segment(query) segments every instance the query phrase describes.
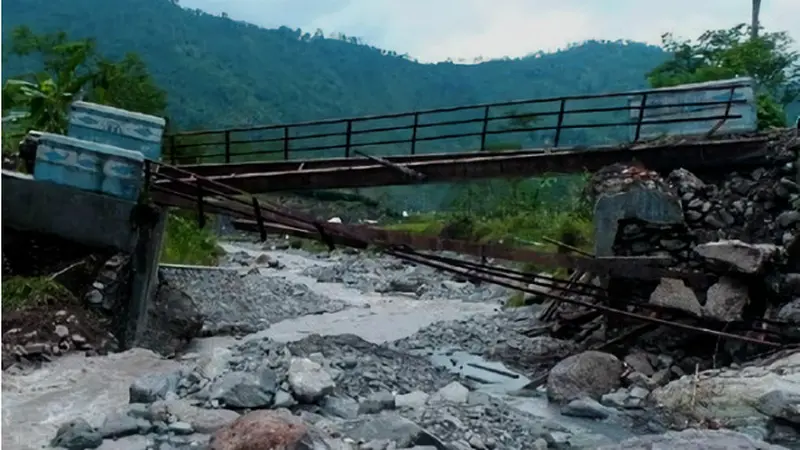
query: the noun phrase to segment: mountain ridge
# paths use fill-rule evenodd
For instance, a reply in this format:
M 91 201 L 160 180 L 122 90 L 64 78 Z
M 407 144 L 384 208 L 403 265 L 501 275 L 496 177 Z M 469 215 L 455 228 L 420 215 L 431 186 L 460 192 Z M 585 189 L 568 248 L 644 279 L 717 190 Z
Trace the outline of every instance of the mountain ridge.
M 552 53 L 534 53 L 527 58 L 492 60 L 476 64 L 418 63 L 377 48 L 339 39 L 321 38 L 290 28 L 269 29 L 181 7 L 171 0 L 130 0 L 113 4 L 97 0 L 74 0 L 68 3 L 43 0 L 21 0 L 3 5 L 3 38 L 7 40 L 13 27 L 27 24 L 37 32 L 65 31 L 73 38 L 94 37 L 101 52 L 115 58 L 131 50 L 141 55 L 157 82 L 169 93 L 169 116 L 183 129 L 214 128 L 272 123 L 285 123 L 339 117 L 402 112 L 411 110 L 520 99 L 630 90 L 647 86 L 643 75 L 667 57 L 660 48 L 640 43 L 591 41 Z M 3 78 L 31 69 L 31 62 L 6 58 Z

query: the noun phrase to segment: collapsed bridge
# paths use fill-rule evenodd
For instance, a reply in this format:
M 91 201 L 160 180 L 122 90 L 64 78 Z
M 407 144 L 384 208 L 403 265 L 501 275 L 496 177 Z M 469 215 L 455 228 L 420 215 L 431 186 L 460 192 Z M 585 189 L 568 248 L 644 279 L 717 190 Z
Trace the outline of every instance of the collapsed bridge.
M 394 185 L 486 178 L 594 171 L 618 162 L 636 165 L 635 173 L 657 170 L 663 173 L 680 168 L 717 173 L 790 163 L 797 160 L 796 133 L 756 134 L 752 93 L 747 82 L 735 80 L 718 85 L 527 101 L 300 124 L 179 134 L 167 137 L 166 156 L 173 164 L 157 162 L 159 154 L 138 159 L 144 176 L 119 175 L 127 184 L 105 183 L 116 180 L 108 177 L 97 190 L 93 186 L 66 187 L 56 196 L 48 187 L 63 180 L 50 178 L 47 190 L 35 174 L 31 180 L 3 171 L 4 184 L 18 191 L 14 204 L 3 209 L 17 226 L 64 234 L 96 244 L 112 240 L 116 248 L 131 249 L 130 238 L 144 236 L 138 229 L 103 241 L 103 221 L 83 234 L 75 221 L 60 225 L 44 219 L 87 188 L 103 194 L 90 197 L 100 207 L 82 207 L 83 221 L 95 211 L 115 211 L 105 229 L 119 228 L 129 216 L 138 228 L 154 218 L 163 221 L 163 209 L 174 207 L 195 211 L 202 226 L 210 213 L 232 217 L 238 226 L 257 232 L 263 241 L 272 233 L 319 240 L 332 247 L 377 248 L 392 256 L 550 299 L 542 319 L 555 317 L 565 303 L 577 308 L 558 327 L 588 336 L 600 321 L 615 316 L 641 324 L 607 342 L 630 338 L 652 326 L 665 326 L 773 348 L 798 340 L 786 331 L 789 322 L 739 314 L 729 322 L 667 304 L 637 301 L 641 296 L 619 291 L 619 281 L 650 284 L 676 279 L 684 288 L 704 291 L 719 281 L 719 274 L 695 267 L 676 267 L 671 254 L 636 254 L 620 256 L 608 245 L 594 255 L 542 252 L 529 247 L 485 242 L 474 242 L 385 230 L 375 226 L 335 224 L 270 203 L 255 194 L 285 190 Z M 657 208 L 641 208 L 643 202 L 624 203 L 634 196 L 620 196 L 624 202 L 601 213 L 614 222 L 662 217 L 685 218 L 680 201 L 672 193 L 641 190 L 647 198 L 658 198 Z M 562 147 L 571 130 L 621 127 L 631 142 L 616 146 Z M 552 132 L 548 147 L 494 152 L 487 141 L 490 136 L 518 133 Z M 522 272 L 487 261 L 491 259 L 535 264 L 547 268 L 567 268 L 575 271 L 569 280 Z M 479 137 L 481 152 L 444 153 L 439 141 Z M 494 121 L 529 118 L 533 114 L 539 119 L 549 117 L 556 123 L 497 130 L 490 127 Z M 503 106 L 538 105 L 555 102 L 558 111 L 538 110 L 534 113 L 492 116 L 492 111 Z M 158 258 L 157 246 L 144 241 L 133 246 L 150 265 L 142 296 L 152 289 L 153 258 Z M 480 119 L 425 121 L 428 115 L 465 110 L 482 111 Z M 593 113 L 622 114 L 622 121 L 576 123 L 569 117 Z M 358 124 L 403 117 L 414 121 L 411 126 L 356 129 Z M 424 136 L 421 130 L 444 126 L 466 126 L 477 123 L 481 130 Z M 569 109 L 572 102 L 612 98 L 626 101 L 625 105 Z M 358 135 L 407 131 L 411 138 L 358 141 Z M 52 164 L 61 149 L 36 148 L 36 164 Z M 344 126 L 346 131 L 292 135 L 297 129 L 320 126 Z M 280 131 L 283 137 L 237 140 L 237 133 L 266 131 Z M 296 148 L 295 141 L 342 138 L 343 142 Z M 447 251 L 474 256 L 478 262 L 467 262 L 425 251 Z M 47 201 L 46 214 L 22 213 L 25 204 Z M 179 150 L 210 146 L 224 149 L 220 154 L 204 151 L 188 156 Z M 223 136 L 220 142 L 184 142 L 204 135 Z M 324 158 L 292 160 L 291 156 L 317 151 Z M 410 144 L 410 156 L 392 154 L 399 144 Z M 271 142 L 280 144 L 281 150 L 252 149 Z M 622 186 L 637 185 L 639 176 L 620 181 Z M 428 154 L 420 151 L 423 143 L 437 143 Z M 795 254 L 797 245 L 786 242 L 789 255 Z M 262 161 L 277 153 L 285 161 Z M 792 156 L 785 161 L 786 151 L 775 151 L 776 142 Z M 344 158 L 332 156 L 337 150 L 344 149 Z M 69 141 L 65 145 L 76 147 L 84 144 Z M 100 148 L 121 158 L 122 153 Z M 621 296 L 632 298 L 630 302 L 619 302 Z M 116 207 L 107 203 L 114 195 Z

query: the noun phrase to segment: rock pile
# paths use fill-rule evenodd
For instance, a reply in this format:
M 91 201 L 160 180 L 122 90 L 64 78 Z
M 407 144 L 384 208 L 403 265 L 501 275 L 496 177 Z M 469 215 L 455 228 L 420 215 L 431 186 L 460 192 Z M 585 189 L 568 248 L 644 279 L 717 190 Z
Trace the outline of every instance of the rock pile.
M 300 341 L 284 344 L 268 340 L 251 340 L 231 349 L 220 349 L 210 357 L 201 358 L 177 372 L 143 377 L 130 386 L 130 405 L 123 411 L 109 415 L 100 427 L 93 427 L 81 419 L 62 426 L 52 444 L 66 448 L 96 448 L 109 438 L 143 444 L 141 448 L 165 449 L 202 446 L 209 442 L 212 449 L 245 449 L 257 437 L 274 440 L 274 448 L 387 449 L 431 446 L 438 449 L 501 449 L 545 448 L 568 431 L 564 427 L 518 411 L 487 395 L 468 389 L 445 370 L 434 367 L 427 359 L 413 356 L 368 343 L 353 335 L 323 337 L 314 335 Z M 301 440 L 311 447 L 298 446 Z
M 677 279 L 663 279 L 658 283 L 627 283 L 627 296 L 636 298 L 633 303 L 652 305 L 686 313 L 715 327 L 725 324 L 735 327 L 757 328 L 756 324 L 779 320 L 778 331 L 784 334 L 798 324 L 795 312 L 800 304 L 800 194 L 798 158 L 800 154 L 800 140 L 792 130 L 771 137 L 765 165 L 745 172 L 708 174 L 706 181 L 684 169 L 674 170 L 665 177 L 638 166 L 613 165 L 598 172 L 590 183 L 591 193 L 597 199 L 598 253 L 606 250 L 617 256 L 658 256 L 670 261 L 669 267 L 696 271 L 708 275 L 707 284 L 689 283 Z M 673 335 L 663 332 L 640 341 L 640 345 L 656 344 L 650 350 L 654 353 L 668 353 L 679 359 L 684 357 L 680 348 L 702 348 L 694 335 Z M 747 355 L 723 344 L 724 358 L 738 359 Z M 677 350 L 668 351 L 668 344 Z
M 657 173 L 639 168 L 615 165 L 597 173 L 591 185 L 594 198 L 613 195 L 625 190 L 653 191 L 679 202 L 683 216 L 679 222 L 662 222 L 631 219 L 620 222 L 614 245 L 614 253 L 618 255 L 655 255 L 671 257 L 676 265 L 699 268 L 705 262 L 690 249 L 699 244 L 722 240 L 739 240 L 750 243 L 766 243 L 788 247 L 800 234 L 800 168 L 796 165 L 800 154 L 800 139 L 789 133 L 774 142 L 768 165 L 746 172 L 727 173 L 720 181 L 711 178 L 704 180 L 684 169 L 674 170 L 662 179 Z

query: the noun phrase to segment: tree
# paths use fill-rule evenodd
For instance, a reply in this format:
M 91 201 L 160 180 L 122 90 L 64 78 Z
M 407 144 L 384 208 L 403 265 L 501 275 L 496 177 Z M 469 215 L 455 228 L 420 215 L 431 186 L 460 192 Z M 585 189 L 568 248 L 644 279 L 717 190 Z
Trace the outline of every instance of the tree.
M 800 55 L 792 49 L 793 41 L 786 32 L 776 32 L 754 35 L 745 23 L 730 29 L 707 31 L 694 42 L 675 39 L 670 33 L 662 36 L 663 48 L 674 56 L 647 74 L 649 83 L 655 88 L 690 83 L 713 81 L 748 75 L 753 78 L 757 86 L 759 122 L 759 128 L 782 127 L 786 125 L 786 115 L 783 108 L 797 99 L 800 92 Z
M 760 26 L 759 23 L 759 19 L 761 3 L 761 0 L 752 0 L 751 19 L 751 26 L 750 30 L 751 34 L 751 39 L 757 39 Z
M 12 35 L 10 54 L 19 57 L 37 57 L 41 67 L 41 71 L 9 77 L 2 90 L 4 115 L 12 112 L 24 114 L 20 121 L 22 129 L 62 133 L 66 130 L 68 105 L 74 101 L 81 99 L 143 113 L 161 115 L 166 107 L 166 93 L 155 85 L 138 55 L 129 52 L 122 60 L 116 62 L 98 55 L 94 41 L 89 39 L 70 41 L 66 33 L 60 32 L 50 34 L 36 35 L 30 28 L 23 26 L 15 29 Z

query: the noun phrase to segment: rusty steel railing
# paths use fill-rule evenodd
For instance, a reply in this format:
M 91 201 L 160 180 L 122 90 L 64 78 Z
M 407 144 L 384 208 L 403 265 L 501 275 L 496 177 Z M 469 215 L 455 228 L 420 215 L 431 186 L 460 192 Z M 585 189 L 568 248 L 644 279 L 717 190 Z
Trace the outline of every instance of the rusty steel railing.
M 731 112 L 733 105 L 746 103 L 746 99 L 734 99 L 736 88 L 748 87 L 746 82 L 721 86 L 683 87 L 665 89 L 532 99 L 432 109 L 409 112 L 296 123 L 186 132 L 166 136 L 165 153 L 172 165 L 212 161 L 229 163 L 233 160 L 289 160 L 296 156 L 305 158 L 321 152 L 343 151 L 326 157 L 352 157 L 358 149 L 407 145 L 409 155 L 417 155 L 420 143 L 477 137 L 480 141 L 479 150 L 486 151 L 488 137 L 516 133 L 552 132 L 552 147 L 559 147 L 567 130 L 625 127 L 633 127 L 633 142 L 639 142 L 643 126 L 688 122 L 716 121 L 717 128 L 727 120 L 742 117 Z M 726 91 L 730 93 L 725 100 L 650 104 L 647 99 L 655 95 L 703 91 Z M 645 117 L 645 111 L 674 108 L 700 108 L 725 106 L 724 112 L 705 116 L 658 119 Z M 587 120 L 575 124 L 571 119 L 591 114 L 627 112 L 625 120 L 594 122 Z M 626 101 L 624 105 L 568 108 L 575 103 L 600 100 L 629 99 L 640 96 L 638 104 Z M 501 115 L 496 112 L 504 107 L 554 106 L 542 111 Z M 443 113 L 477 113 L 478 117 L 440 120 Z M 525 125 L 508 128 L 493 129 L 491 125 L 516 119 Z M 546 117 L 555 118 L 555 124 L 527 126 Z M 447 131 L 449 126 L 477 126 L 468 130 Z M 409 122 L 399 125 L 381 125 L 389 120 Z M 631 111 L 638 111 L 637 117 L 631 121 Z M 328 128 L 323 132 L 312 132 L 323 127 Z

